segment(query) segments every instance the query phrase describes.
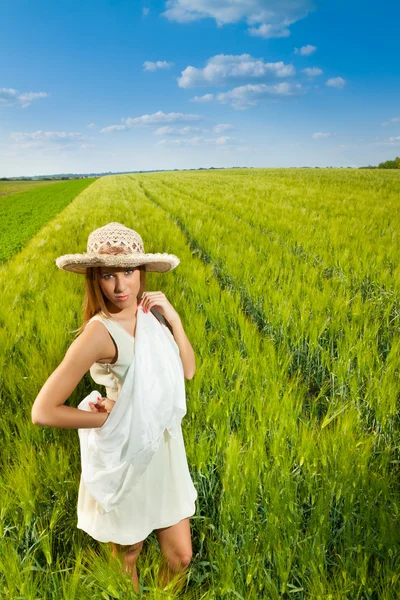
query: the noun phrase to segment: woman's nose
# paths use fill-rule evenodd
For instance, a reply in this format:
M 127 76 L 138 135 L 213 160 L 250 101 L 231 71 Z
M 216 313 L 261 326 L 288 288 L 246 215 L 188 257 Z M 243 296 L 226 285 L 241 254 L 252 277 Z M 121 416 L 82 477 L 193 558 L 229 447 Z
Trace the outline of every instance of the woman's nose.
M 117 292 L 122 291 L 124 287 L 124 283 L 122 279 L 123 278 L 117 277 L 115 279 L 115 291 Z

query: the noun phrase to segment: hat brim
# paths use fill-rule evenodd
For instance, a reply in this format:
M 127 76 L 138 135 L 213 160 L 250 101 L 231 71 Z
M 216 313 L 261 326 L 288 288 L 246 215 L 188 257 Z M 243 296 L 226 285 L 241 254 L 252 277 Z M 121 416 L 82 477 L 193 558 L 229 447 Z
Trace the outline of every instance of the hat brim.
M 137 253 L 110 255 L 93 255 L 86 253 L 84 254 L 69 254 L 58 257 L 55 262 L 58 268 L 68 271 L 80 274 L 86 274 L 87 267 L 132 267 L 145 265 L 146 271 L 155 272 L 167 272 L 175 268 L 180 263 L 180 259 L 176 255 L 164 253 L 146 254 Z

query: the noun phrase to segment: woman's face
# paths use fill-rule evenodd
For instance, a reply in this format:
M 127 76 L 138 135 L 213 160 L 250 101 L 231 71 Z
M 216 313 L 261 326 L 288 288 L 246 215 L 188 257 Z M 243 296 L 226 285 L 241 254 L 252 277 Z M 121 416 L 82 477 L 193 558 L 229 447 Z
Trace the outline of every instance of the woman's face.
M 104 295 L 112 304 L 121 309 L 130 307 L 136 304 L 140 288 L 140 271 L 139 267 L 101 267 L 98 281 L 101 289 Z

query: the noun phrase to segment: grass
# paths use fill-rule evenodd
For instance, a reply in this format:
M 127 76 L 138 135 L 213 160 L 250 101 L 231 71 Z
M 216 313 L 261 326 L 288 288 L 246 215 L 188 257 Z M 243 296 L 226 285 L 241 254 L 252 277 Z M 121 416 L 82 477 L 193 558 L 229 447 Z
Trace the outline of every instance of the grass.
M 28 191 L 34 189 L 38 187 L 51 185 L 57 182 L 55 181 L 50 181 L 36 180 L 32 181 L 28 180 L 13 180 L 11 181 L 0 181 L 0 197 L 5 196 L 24 191 Z
M 25 245 L 27 241 L 35 235 L 43 225 L 56 215 L 82 191 L 90 185 L 96 179 L 83 179 L 35 187 L 24 192 L 16 193 L 8 197 L 2 198 L 0 202 L 0 263 L 7 261 L 11 256 Z

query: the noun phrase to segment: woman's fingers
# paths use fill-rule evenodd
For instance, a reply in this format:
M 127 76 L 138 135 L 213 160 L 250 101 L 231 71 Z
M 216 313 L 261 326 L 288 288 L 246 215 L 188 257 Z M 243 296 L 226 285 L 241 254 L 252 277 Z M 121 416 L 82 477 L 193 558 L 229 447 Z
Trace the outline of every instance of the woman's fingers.
M 91 402 L 89 402 L 89 406 L 92 412 L 106 412 L 104 406 L 100 403 L 95 404 Z

